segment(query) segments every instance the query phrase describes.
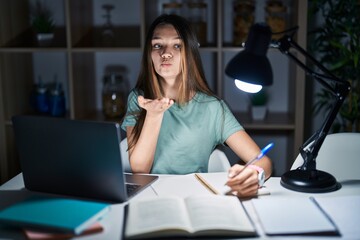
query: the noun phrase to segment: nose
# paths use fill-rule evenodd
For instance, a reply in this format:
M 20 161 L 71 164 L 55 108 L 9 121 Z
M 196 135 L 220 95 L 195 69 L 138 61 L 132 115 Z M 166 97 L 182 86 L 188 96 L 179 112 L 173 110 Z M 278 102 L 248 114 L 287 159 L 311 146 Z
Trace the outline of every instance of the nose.
M 165 47 L 162 52 L 161 55 L 161 57 L 167 59 L 167 58 L 171 58 L 172 56 L 172 54 L 169 48 L 167 47 Z

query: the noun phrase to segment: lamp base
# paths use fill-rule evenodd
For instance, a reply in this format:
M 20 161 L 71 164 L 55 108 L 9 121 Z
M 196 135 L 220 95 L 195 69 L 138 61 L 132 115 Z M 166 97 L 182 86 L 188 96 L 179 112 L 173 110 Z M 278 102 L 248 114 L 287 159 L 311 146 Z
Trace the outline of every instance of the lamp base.
M 304 170 L 297 169 L 293 170 L 287 172 L 282 175 L 281 180 L 281 185 L 286 188 L 296 191 L 300 192 L 317 193 L 321 193 L 335 191 L 341 188 L 341 184 L 336 181 L 335 177 L 328 173 L 323 171 L 317 170 L 306 171 Z

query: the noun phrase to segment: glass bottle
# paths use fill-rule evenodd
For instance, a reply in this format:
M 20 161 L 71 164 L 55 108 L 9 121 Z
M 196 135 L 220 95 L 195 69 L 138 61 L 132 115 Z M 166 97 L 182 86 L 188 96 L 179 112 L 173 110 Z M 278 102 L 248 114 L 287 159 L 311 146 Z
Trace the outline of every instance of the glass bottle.
M 65 114 L 65 100 L 64 93 L 62 89 L 61 83 L 57 82 L 55 82 L 55 85 L 53 89 L 51 89 L 49 99 L 49 109 L 50 115 L 58 117 L 60 116 L 64 116 Z
M 281 0 L 269 0 L 267 2 L 265 10 L 266 10 L 266 22 L 270 27 L 272 31 L 272 33 L 276 33 L 272 35 L 272 39 L 277 40 L 281 38 L 284 34 L 275 34 L 282 32 L 286 30 L 287 12 L 287 8 L 283 3 Z
M 36 109 L 39 113 L 48 113 L 49 109 L 48 98 L 48 90 L 46 86 L 41 79 L 41 77 L 39 77 L 39 82 L 36 89 L 35 103 Z
M 107 45 L 111 46 L 114 44 L 115 36 L 114 27 L 111 19 L 112 17 L 111 12 L 114 8 L 114 5 L 108 4 L 103 4 L 102 7 L 106 12 L 103 16 L 105 18 L 105 22 L 102 28 L 102 40 L 105 45 Z
M 200 45 L 206 45 L 207 41 L 207 4 L 200 0 L 198 1 L 190 1 L 187 3 L 188 11 L 188 17 L 193 29 L 195 32 L 199 41 Z
M 255 1 L 253 0 L 234 0 L 233 3 L 233 14 L 234 12 L 233 21 L 233 42 L 234 46 L 242 46 L 242 44 L 246 41 L 250 28 L 254 23 L 255 17 Z
M 125 114 L 126 102 L 127 93 L 128 89 L 127 82 L 123 75 L 112 73 L 104 76 L 104 82 L 102 94 L 102 98 L 103 112 L 106 118 L 121 118 Z

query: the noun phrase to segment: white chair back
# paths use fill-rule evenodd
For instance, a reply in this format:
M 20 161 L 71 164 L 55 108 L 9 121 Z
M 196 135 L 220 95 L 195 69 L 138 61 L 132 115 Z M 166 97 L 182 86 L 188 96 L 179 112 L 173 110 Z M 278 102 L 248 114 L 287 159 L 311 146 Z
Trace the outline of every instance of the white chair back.
M 360 179 L 360 133 L 337 133 L 333 134 L 329 134 L 325 139 L 320 149 L 316 160 L 317 166 L 316 168 L 319 170 L 325 171 L 333 175 L 338 181 L 341 180 Z M 291 169 L 295 169 L 303 164 L 303 157 L 299 154 L 296 159 L 291 168 Z
M 227 172 L 231 166 L 229 161 L 225 153 L 222 151 L 218 149 L 215 149 L 210 156 L 208 166 L 208 172 Z
M 132 172 L 129 161 L 128 152 L 128 147 L 127 138 L 125 138 L 120 142 L 121 158 L 124 172 L 130 173 Z

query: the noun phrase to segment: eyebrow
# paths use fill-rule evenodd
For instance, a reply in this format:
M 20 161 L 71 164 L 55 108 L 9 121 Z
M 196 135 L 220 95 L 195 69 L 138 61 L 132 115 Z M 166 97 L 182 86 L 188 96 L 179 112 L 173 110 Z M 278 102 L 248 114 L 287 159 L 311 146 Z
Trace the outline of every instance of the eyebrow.
M 152 39 L 153 40 L 162 39 L 162 38 L 157 36 L 153 36 Z M 180 40 L 182 39 L 178 36 L 179 37 L 172 38 L 175 40 Z

